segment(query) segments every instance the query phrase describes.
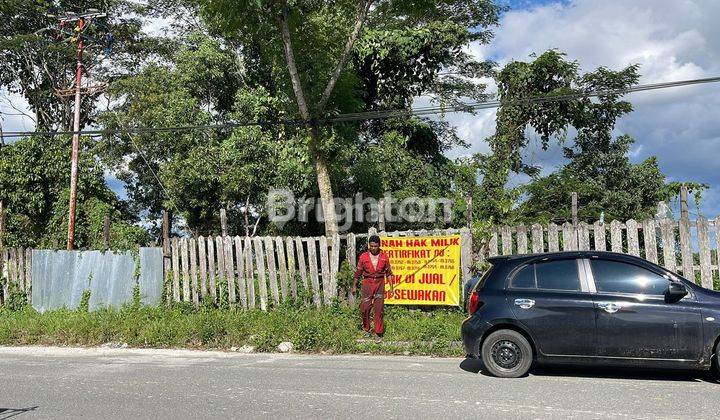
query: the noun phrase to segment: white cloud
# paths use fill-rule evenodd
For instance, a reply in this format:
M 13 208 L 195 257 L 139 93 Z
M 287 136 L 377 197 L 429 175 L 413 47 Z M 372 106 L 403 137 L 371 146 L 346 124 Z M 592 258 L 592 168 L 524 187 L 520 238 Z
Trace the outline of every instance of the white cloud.
M 470 50 L 480 58 L 494 60 L 502 65 L 514 60 L 528 60 L 530 55 L 554 48 L 567 53 L 569 58 L 578 61 L 585 72 L 603 66 L 617 70 L 632 64 L 640 64 L 641 84 L 714 76 L 720 74 L 720 26 L 720 0 L 574 0 L 569 2 L 559 2 L 505 13 L 491 45 L 471 45 Z M 706 182 L 712 186 L 703 205 L 703 211 L 710 216 L 720 215 L 720 85 L 711 84 L 628 95 L 636 111 L 618 121 L 616 132 L 629 134 L 637 140 L 631 154 L 632 161 L 639 161 L 657 154 L 662 169 L 674 180 L 690 180 Z M 487 118 L 492 112 L 477 116 L 456 116 L 451 120 L 458 125 L 460 134 L 472 144 L 472 150 L 487 149 L 483 139 L 494 130 L 494 121 Z M 528 152 L 546 172 L 561 162 L 557 146 L 545 153 L 533 145 Z

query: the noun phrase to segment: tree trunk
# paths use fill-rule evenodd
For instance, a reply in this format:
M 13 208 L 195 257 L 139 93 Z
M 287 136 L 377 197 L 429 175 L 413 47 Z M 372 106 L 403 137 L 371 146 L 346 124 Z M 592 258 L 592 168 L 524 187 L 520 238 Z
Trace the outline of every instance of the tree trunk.
M 328 164 L 324 156 L 319 152 L 315 146 L 319 140 L 319 134 L 315 128 L 311 130 L 312 136 L 311 143 L 312 141 L 311 151 L 315 169 L 324 218 L 325 232 L 325 237 L 332 238 L 334 234 L 338 233 L 338 225 L 330 174 Z

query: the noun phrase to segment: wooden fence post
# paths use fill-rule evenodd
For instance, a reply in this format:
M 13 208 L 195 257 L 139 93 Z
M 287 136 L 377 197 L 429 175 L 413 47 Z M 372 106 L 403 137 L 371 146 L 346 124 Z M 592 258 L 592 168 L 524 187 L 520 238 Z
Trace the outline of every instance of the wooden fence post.
M 256 259 L 256 263 L 258 278 L 260 301 L 261 310 L 267 311 L 268 305 L 268 298 L 266 277 L 263 247 L 262 239 L 258 237 L 253 238 L 253 243 Z
M 693 254 L 690 233 L 690 220 L 682 217 L 679 223 L 680 245 L 681 254 L 682 272 L 683 277 L 695 283 Z
M 496 228 L 492 228 L 491 234 L 490 238 L 488 242 L 488 254 L 491 258 L 498 255 L 498 233 Z
M 626 221 L 626 226 L 628 249 L 628 254 L 635 256 L 640 256 L 639 242 L 638 235 L 638 223 L 633 219 L 629 219 L 631 220 Z
M 221 233 L 223 237 L 228 236 L 227 216 L 225 208 L 221 208 L 220 211 L 221 232 Z
M 228 301 L 231 303 L 235 303 L 237 299 L 236 296 L 235 269 L 233 254 L 233 239 L 229 236 L 223 236 L 223 243 L 225 254 L 225 271 L 228 296 Z
M 308 265 L 310 279 L 312 284 L 312 290 L 313 300 L 316 306 L 321 307 L 320 288 L 318 274 L 317 258 L 316 249 L 316 242 L 315 238 L 308 238 L 307 243 L 308 249 L 308 253 L 309 267 Z
M 355 272 L 357 263 L 356 256 L 356 239 L 354 234 L 350 233 L 347 237 L 346 257 L 350 268 L 353 273 Z M 348 296 L 348 301 L 350 306 L 354 306 L 355 302 L 355 297 L 351 292 Z
M 502 251 L 502 255 L 508 255 L 512 254 L 512 232 L 510 226 L 505 225 L 501 227 Z
M 243 248 L 243 239 L 236 235 L 234 238 L 236 264 L 237 270 L 237 287 L 239 294 L 240 306 L 246 310 L 248 306 L 247 297 L 247 280 L 245 265 L 245 256 Z
M 700 269 L 701 281 L 702 286 L 706 288 L 713 289 L 713 282 L 711 266 L 711 254 L 709 236 L 709 225 L 708 220 L 704 217 L 699 217 L 697 220 Z
M 270 290 L 272 295 L 275 306 L 279 305 L 280 301 L 280 297 L 277 278 L 276 263 L 276 259 L 273 239 L 270 237 L 265 237 L 264 240 L 265 249 L 267 260 L 267 266 L 269 277 Z
M 622 236 L 621 223 L 614 219 L 611 223 L 611 251 L 614 252 L 621 253 L 623 248 L 622 247 Z
M 275 246 L 277 254 L 277 260 L 279 272 L 279 276 L 281 296 L 282 301 L 288 301 L 290 297 L 289 292 L 288 272 L 287 267 L 287 262 L 285 252 L 285 243 L 281 237 L 275 237 Z
M 171 223 L 171 215 L 167 210 L 163 210 L 162 214 L 163 218 L 162 225 L 162 238 L 164 279 L 166 283 L 165 295 L 168 305 L 171 301 L 173 294 L 172 284 L 168 280 L 171 276 L 172 271 L 171 258 L 171 245 L 170 241 Z
M 517 254 L 527 254 L 527 228 L 522 224 L 517 227 Z
M 176 237 L 172 239 L 172 270 L 173 274 L 172 285 L 172 295 L 175 302 L 180 302 L 180 276 L 179 239 Z
M 332 285 L 330 266 L 330 262 L 327 237 L 321 236 L 319 239 L 319 251 L 321 262 L 322 284 L 323 288 L 324 302 L 326 305 L 330 305 L 335 295 Z
M 247 303 L 249 309 L 254 309 L 256 305 L 255 293 L 255 271 L 253 270 L 252 255 L 252 242 L 249 237 L 245 237 L 243 245 L 244 245 L 243 253 L 245 261 L 245 266 L 247 290 Z
M 465 286 L 472 276 L 472 255 L 473 257 L 472 248 L 472 237 L 470 229 L 466 227 L 460 229 L 461 243 L 461 275 L 462 281 L 460 286 L 461 294 L 460 304 L 462 305 L 464 300 L 464 294 Z
M 650 261 L 656 264 L 658 263 L 657 247 L 656 242 L 656 227 L 654 219 L 648 219 L 643 222 L 643 238 L 645 250 L 645 258 Z
M 674 230 L 675 224 L 674 220 L 668 219 L 663 219 L 661 223 L 662 242 L 663 252 L 663 266 L 667 269 L 674 272 L 678 271 L 676 268 L 675 239 L 675 232 Z
M 543 227 L 539 224 L 536 223 L 531 226 L 532 236 L 532 253 L 540 253 L 544 252 L 544 242 Z
M 185 302 L 191 302 L 190 287 L 190 275 L 189 271 L 190 267 L 189 260 L 189 253 L 188 238 L 182 238 L 180 243 L 181 255 L 182 279 L 182 300 Z
M 606 239 L 605 224 L 600 222 L 601 221 L 597 221 L 593 224 L 594 238 L 594 246 L 596 251 L 606 251 Z

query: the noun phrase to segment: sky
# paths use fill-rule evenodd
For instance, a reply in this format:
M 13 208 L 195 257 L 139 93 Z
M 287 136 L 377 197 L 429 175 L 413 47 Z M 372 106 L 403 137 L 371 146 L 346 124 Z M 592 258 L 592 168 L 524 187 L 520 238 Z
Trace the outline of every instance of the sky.
M 582 70 L 589 71 L 601 66 L 616 70 L 632 64 L 640 64 L 641 83 L 653 83 L 716 76 L 720 75 L 720 30 L 720 1 L 714 0 L 514 0 L 505 2 L 512 9 L 504 13 L 490 45 L 470 45 L 470 51 L 480 59 L 492 59 L 501 66 L 513 60 L 529 60 L 532 53 L 540 53 L 553 48 L 568 53 L 568 58 L 579 61 Z M 712 218 L 720 215 L 720 84 L 714 84 L 632 94 L 626 97 L 634 106 L 635 111 L 619 120 L 615 131 L 617 135 L 626 134 L 635 138 L 636 142 L 631 152 L 631 161 L 639 162 L 653 155 L 658 157 L 660 166 L 670 181 L 695 181 L 710 184 L 710 189 L 704 193 L 700 209 L 690 204 L 691 215 L 699 213 Z M 471 148 L 451 151 L 454 156 L 488 150 L 485 138 L 493 134 L 495 125 L 495 111 L 484 111 L 476 115 L 452 115 L 447 119 L 457 126 L 461 136 L 471 144 Z M 556 143 L 544 152 L 534 140 L 525 155 L 528 162 L 541 166 L 545 174 L 563 163 L 562 148 Z M 515 182 L 525 181 L 519 177 Z
M 528 60 L 531 54 L 554 48 L 567 53 L 569 58 L 578 61 L 583 70 L 590 71 L 601 65 L 616 70 L 632 64 L 640 64 L 641 83 L 652 83 L 715 76 L 720 75 L 720 8 L 719 0 L 500 0 L 511 8 L 502 15 L 500 26 L 494 30 L 496 38 L 488 45 L 470 45 L 467 49 L 481 59 L 492 59 L 501 66 L 513 60 Z M 639 162 L 653 155 L 658 157 L 661 168 L 671 181 L 695 181 L 708 183 L 711 187 L 705 192 L 700 209 L 691 204 L 691 213 L 714 218 L 720 214 L 720 84 L 714 84 L 632 94 L 627 96 L 636 110 L 618 121 L 615 134 L 628 134 L 637 140 L 630 154 L 632 162 Z M 489 150 L 484 140 L 494 132 L 495 112 L 490 110 L 473 115 L 453 113 L 446 118 L 457 126 L 459 134 L 470 143 L 471 148 L 449 151 L 451 157 Z M 33 125 L 27 117 L 8 115 L 17 112 L 8 105 L 10 101 L 17 109 L 26 109 L 23 99 L 0 92 L 0 111 L 4 113 L 3 128 L 7 131 L 32 129 Z M 544 152 L 534 140 L 525 155 L 528 162 L 542 167 L 545 174 L 563 164 L 561 146 L 556 143 Z M 116 180 L 110 184 L 118 191 L 120 185 Z M 513 182 L 523 182 L 527 179 L 517 178 Z

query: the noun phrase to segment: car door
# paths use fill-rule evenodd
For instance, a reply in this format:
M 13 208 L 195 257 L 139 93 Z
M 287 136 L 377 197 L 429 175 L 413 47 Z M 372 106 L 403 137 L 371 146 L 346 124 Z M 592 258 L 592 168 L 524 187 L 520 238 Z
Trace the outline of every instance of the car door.
M 629 358 L 683 360 L 697 360 L 701 357 L 702 347 L 702 320 L 700 311 L 691 298 L 686 298 L 674 303 L 666 302 L 664 294 L 670 282 L 669 277 L 632 263 L 600 258 L 589 259 L 591 279 L 597 292 L 595 296 L 595 308 L 597 319 L 597 340 L 598 356 L 618 358 Z
M 594 354 L 595 319 L 592 294 L 587 289 L 583 272 L 582 282 L 577 259 L 569 259 L 540 261 L 526 265 L 515 272 L 508 284 L 506 296 L 515 316 L 530 332 L 539 351 L 545 356 L 586 356 Z

